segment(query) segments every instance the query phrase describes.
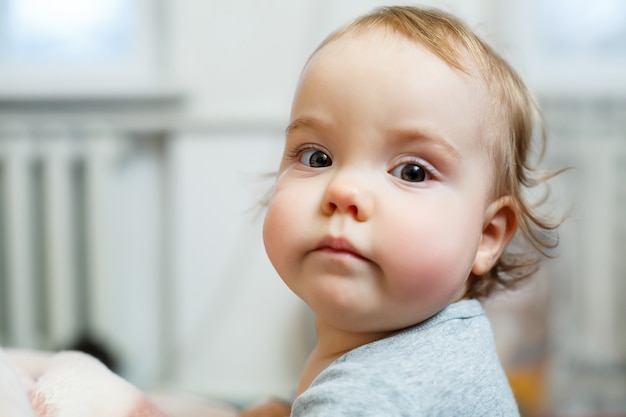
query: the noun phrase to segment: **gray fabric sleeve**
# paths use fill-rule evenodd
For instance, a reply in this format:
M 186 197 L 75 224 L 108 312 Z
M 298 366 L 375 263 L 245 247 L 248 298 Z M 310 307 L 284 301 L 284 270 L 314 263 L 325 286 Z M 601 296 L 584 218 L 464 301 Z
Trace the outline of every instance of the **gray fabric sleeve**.
M 396 335 L 353 350 L 333 363 L 320 374 L 306 391 L 295 400 L 292 406 L 292 417 L 335 416 L 393 416 L 516 417 L 520 414 L 497 355 L 489 322 L 478 302 L 469 300 L 457 303 L 431 319 L 409 330 Z

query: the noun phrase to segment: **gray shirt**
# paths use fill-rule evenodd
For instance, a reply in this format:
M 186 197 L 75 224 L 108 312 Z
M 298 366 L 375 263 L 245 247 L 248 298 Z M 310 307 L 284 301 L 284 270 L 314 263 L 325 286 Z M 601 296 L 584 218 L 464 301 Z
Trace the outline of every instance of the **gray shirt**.
M 310 387 L 295 400 L 292 407 L 292 417 L 324 416 L 374 416 L 381 417 L 404 416 L 443 416 L 447 417 L 478 416 L 519 416 L 518 409 L 495 349 L 491 326 L 480 303 L 475 300 L 464 300 L 451 305 L 429 319 L 390 337 L 359 347 L 342 356 L 325 369 L 312 383 Z

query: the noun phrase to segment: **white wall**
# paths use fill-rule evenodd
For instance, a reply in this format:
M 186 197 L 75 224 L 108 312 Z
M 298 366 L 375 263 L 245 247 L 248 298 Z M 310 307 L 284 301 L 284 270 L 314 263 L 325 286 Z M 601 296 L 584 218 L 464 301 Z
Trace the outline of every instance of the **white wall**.
M 197 120 L 227 123 L 233 127 L 257 121 L 284 124 L 288 113 L 292 93 L 305 60 L 321 40 L 332 30 L 351 19 L 375 7 L 387 4 L 422 4 L 434 6 L 459 14 L 485 34 L 494 33 L 497 29 L 492 15 L 495 9 L 490 4 L 495 0 L 443 0 L 417 1 L 347 0 L 343 1 L 321 0 L 273 0 L 262 2 L 246 1 L 230 2 L 178 0 L 169 2 L 167 15 L 168 33 L 171 41 L 167 60 L 173 83 L 187 93 L 188 106 L 187 115 Z

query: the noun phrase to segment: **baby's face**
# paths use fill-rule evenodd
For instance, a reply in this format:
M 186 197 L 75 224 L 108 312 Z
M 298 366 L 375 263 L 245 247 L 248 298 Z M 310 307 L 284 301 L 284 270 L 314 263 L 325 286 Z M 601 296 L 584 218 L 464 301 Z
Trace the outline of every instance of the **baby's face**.
M 318 318 L 344 330 L 363 332 L 393 331 L 419 322 L 429 317 L 462 295 L 465 283 L 472 270 L 481 239 L 491 182 L 491 163 L 479 139 L 486 133 L 483 125 L 484 89 L 468 75 L 453 69 L 423 47 L 398 36 L 380 33 L 344 36 L 326 46 L 313 57 L 305 69 L 295 96 L 284 154 L 264 225 L 264 240 L 269 258 L 285 283 L 315 311 Z

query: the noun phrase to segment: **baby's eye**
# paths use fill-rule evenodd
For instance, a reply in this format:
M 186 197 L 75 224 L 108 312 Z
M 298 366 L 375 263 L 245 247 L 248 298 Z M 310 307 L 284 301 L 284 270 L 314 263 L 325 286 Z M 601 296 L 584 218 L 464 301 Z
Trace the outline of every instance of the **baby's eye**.
M 306 166 L 315 168 L 326 167 L 332 165 L 332 161 L 330 157 L 324 152 L 320 150 L 315 149 L 312 149 L 301 152 L 299 159 L 300 163 Z
M 426 181 L 430 179 L 430 174 L 421 166 L 417 164 L 413 163 L 406 163 L 399 165 L 389 172 L 390 174 L 408 182 L 422 182 Z

